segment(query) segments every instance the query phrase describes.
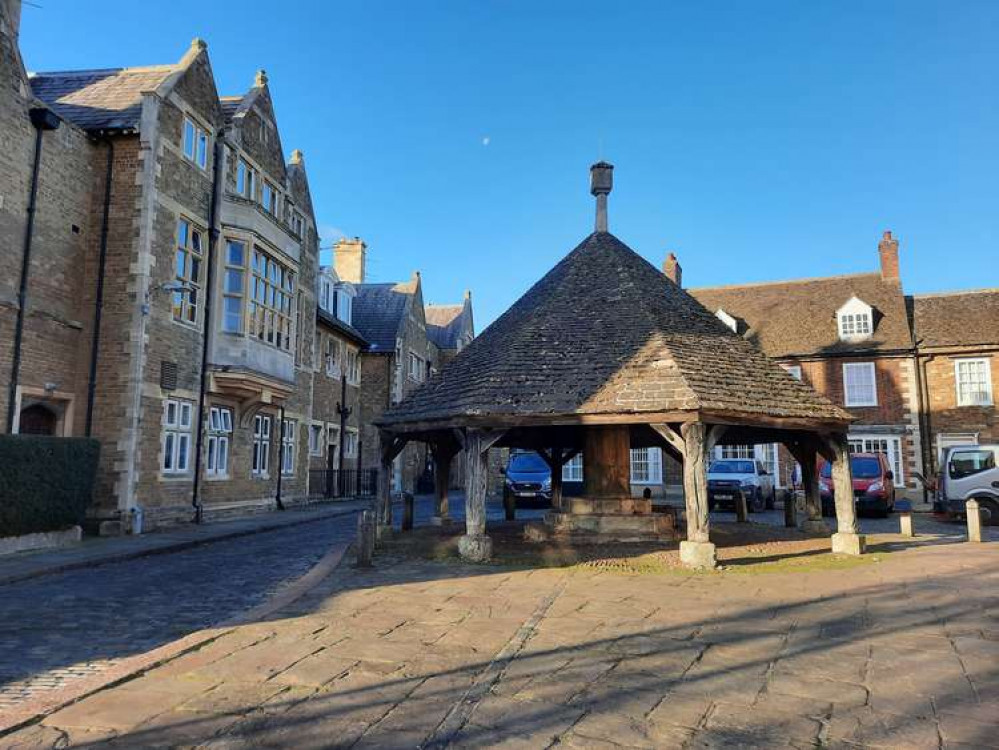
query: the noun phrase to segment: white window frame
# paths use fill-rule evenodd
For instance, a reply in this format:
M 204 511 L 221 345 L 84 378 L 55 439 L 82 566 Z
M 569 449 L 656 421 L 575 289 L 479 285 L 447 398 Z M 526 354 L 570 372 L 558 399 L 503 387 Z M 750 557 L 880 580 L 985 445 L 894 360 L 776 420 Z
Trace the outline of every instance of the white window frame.
M 662 449 L 654 448 L 638 448 L 630 450 L 630 483 L 637 485 L 662 485 Z
M 210 149 L 210 135 L 208 131 L 189 117 L 185 116 L 182 133 L 182 150 L 185 158 L 206 172 L 208 168 L 208 153 Z
M 842 372 L 844 403 L 847 407 L 866 407 L 878 405 L 877 382 L 877 371 L 875 362 L 849 362 L 842 365 Z M 869 401 L 858 397 L 856 393 L 851 394 L 848 372 L 863 372 L 870 372 L 871 386 L 871 397 Z
M 800 364 L 781 364 L 780 366 L 798 381 L 802 381 L 802 368 Z
M 346 360 L 346 371 L 348 384 L 356 386 L 360 385 L 361 375 L 360 360 L 360 353 L 356 350 L 348 348 Z
M 410 380 L 421 383 L 424 379 L 424 360 L 418 356 L 415 352 L 410 351 L 408 357 L 407 376 Z
M 330 446 L 333 446 L 329 456 L 335 458 L 339 456 L 340 438 L 340 429 L 338 424 L 332 423 L 327 423 L 326 428 L 326 440 L 327 450 L 330 450 Z
M 715 458 L 722 460 L 728 459 L 749 460 L 757 460 L 756 450 L 754 445 L 722 445 L 715 448 Z
M 255 478 L 269 478 L 269 461 L 273 418 L 266 414 L 255 414 L 253 420 L 251 476 Z
M 162 423 L 161 452 L 160 470 L 163 475 L 183 475 L 190 472 L 193 416 L 194 403 L 190 401 L 179 399 L 165 399 Z
M 316 422 L 309 425 L 309 430 L 308 443 L 310 456 L 321 456 L 323 453 L 323 446 L 324 430 L 323 423 Z
M 174 273 L 176 282 L 185 285 L 189 291 L 176 291 L 172 293 L 172 316 L 174 321 L 190 326 L 197 326 L 201 315 L 201 304 L 199 297 L 202 287 L 202 271 L 205 267 L 206 235 L 205 231 L 188 219 L 180 216 L 176 224 L 176 233 L 174 247 Z
M 340 342 L 332 336 L 326 336 L 325 343 L 324 359 L 326 375 L 332 378 L 339 378 L 341 374 L 340 362 L 342 355 Z
M 870 434 L 858 433 L 856 434 L 848 434 L 848 442 L 851 452 L 872 453 L 885 453 L 893 473 L 893 482 L 896 487 L 905 488 L 904 458 L 902 451 L 902 436 L 891 434 Z
M 574 482 L 578 483 L 583 481 L 583 459 L 581 453 L 577 453 L 572 459 L 563 464 L 562 471 L 563 482 Z
M 836 311 L 838 335 L 841 340 L 849 342 L 869 339 L 873 334 L 873 308 L 868 304 L 854 295 Z
M 297 437 L 297 420 L 287 418 L 282 421 L 281 444 L 282 442 L 281 457 L 281 472 L 283 476 L 294 476 L 296 467 Z
M 240 238 L 226 237 L 223 280 L 223 307 L 221 319 L 223 332 L 239 334 L 244 331 L 244 301 L 247 287 L 246 280 L 246 273 L 249 253 L 253 251 L 248 243 Z M 233 251 L 235 247 L 241 248 L 242 258 L 237 258 Z
M 345 429 L 344 440 L 344 458 L 357 458 L 358 440 L 359 434 L 357 428 L 347 427 Z
M 954 358 L 955 393 L 957 406 L 993 406 L 993 396 L 991 374 L 991 359 L 986 357 L 977 357 L 973 358 Z M 961 371 L 962 365 L 982 365 L 982 381 L 969 382 L 962 388 L 962 375 Z M 981 390 L 969 391 L 977 385 Z
M 231 440 L 233 428 L 233 413 L 231 408 L 222 406 L 212 406 L 209 410 L 209 422 L 207 431 L 206 452 L 206 472 L 207 476 L 222 478 L 229 476 L 229 462 L 231 454 Z

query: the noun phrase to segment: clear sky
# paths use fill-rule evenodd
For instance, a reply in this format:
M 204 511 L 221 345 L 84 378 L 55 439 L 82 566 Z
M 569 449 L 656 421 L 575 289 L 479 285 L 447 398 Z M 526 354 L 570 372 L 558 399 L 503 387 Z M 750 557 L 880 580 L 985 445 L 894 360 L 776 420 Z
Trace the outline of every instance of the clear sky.
M 913 293 L 999 285 L 999 2 L 992 0 L 884 1 L 752 0 L 669 2 L 550 1 L 376 2 L 182 0 L 118 3 L 111 9 L 71 0 L 25 0 L 21 43 L 29 70 L 48 70 L 165 63 L 179 60 L 193 36 L 205 37 L 222 94 L 243 93 L 259 67 L 268 70 L 285 149 L 303 149 L 325 246 L 340 232 L 368 241 L 371 280 L 402 280 L 421 269 L 427 302 L 456 301 L 470 287 L 480 330 L 592 230 L 593 206 L 588 191 L 588 166 L 600 156 L 616 164 L 609 229 L 658 266 L 667 249 L 678 253 L 688 287 L 874 270 L 880 231 L 891 228 L 900 239 L 904 285 Z

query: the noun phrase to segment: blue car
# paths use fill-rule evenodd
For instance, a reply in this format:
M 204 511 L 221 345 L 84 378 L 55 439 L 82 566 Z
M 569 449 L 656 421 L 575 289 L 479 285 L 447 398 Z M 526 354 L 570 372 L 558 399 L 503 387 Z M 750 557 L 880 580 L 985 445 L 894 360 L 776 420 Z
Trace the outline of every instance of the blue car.
M 551 504 L 552 494 L 550 469 L 543 459 L 535 452 L 516 452 L 511 454 L 505 470 L 504 495 L 505 500 L 513 499 L 517 504 Z

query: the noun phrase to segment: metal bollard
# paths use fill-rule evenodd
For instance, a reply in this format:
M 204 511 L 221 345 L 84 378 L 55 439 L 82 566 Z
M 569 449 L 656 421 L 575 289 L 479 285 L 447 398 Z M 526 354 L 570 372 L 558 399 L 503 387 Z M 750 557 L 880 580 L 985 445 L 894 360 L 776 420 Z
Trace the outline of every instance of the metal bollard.
M 401 531 L 409 531 L 413 529 L 414 523 L 414 495 L 406 491 L 403 495 L 403 515 L 401 525 Z
M 968 541 L 978 543 L 982 542 L 981 519 L 980 506 L 976 499 L 971 499 L 966 502 L 966 509 L 968 532 Z
M 748 510 L 747 501 L 745 495 L 741 493 L 738 493 L 735 500 L 735 508 L 736 520 L 741 523 L 748 522 Z
M 365 510 L 358 516 L 358 528 L 356 546 L 356 550 L 357 558 L 356 563 L 357 567 L 371 567 L 375 540 L 375 519 L 374 512 L 370 510 Z

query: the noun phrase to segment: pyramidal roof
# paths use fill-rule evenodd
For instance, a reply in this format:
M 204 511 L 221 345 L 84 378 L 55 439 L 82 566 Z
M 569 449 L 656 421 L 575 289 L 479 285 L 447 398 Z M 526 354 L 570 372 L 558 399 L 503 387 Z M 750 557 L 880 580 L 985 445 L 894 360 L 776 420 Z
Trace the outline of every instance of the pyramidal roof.
M 692 297 L 613 235 L 599 230 L 586 238 L 467 347 L 418 390 L 385 412 L 379 423 L 387 425 L 434 422 L 455 425 L 471 418 L 526 417 L 590 417 L 595 422 L 608 415 L 634 415 L 639 423 L 645 414 L 683 411 L 722 414 L 752 422 L 754 417 L 786 418 L 845 423 L 853 418 L 771 361 L 755 345 L 734 333 Z

